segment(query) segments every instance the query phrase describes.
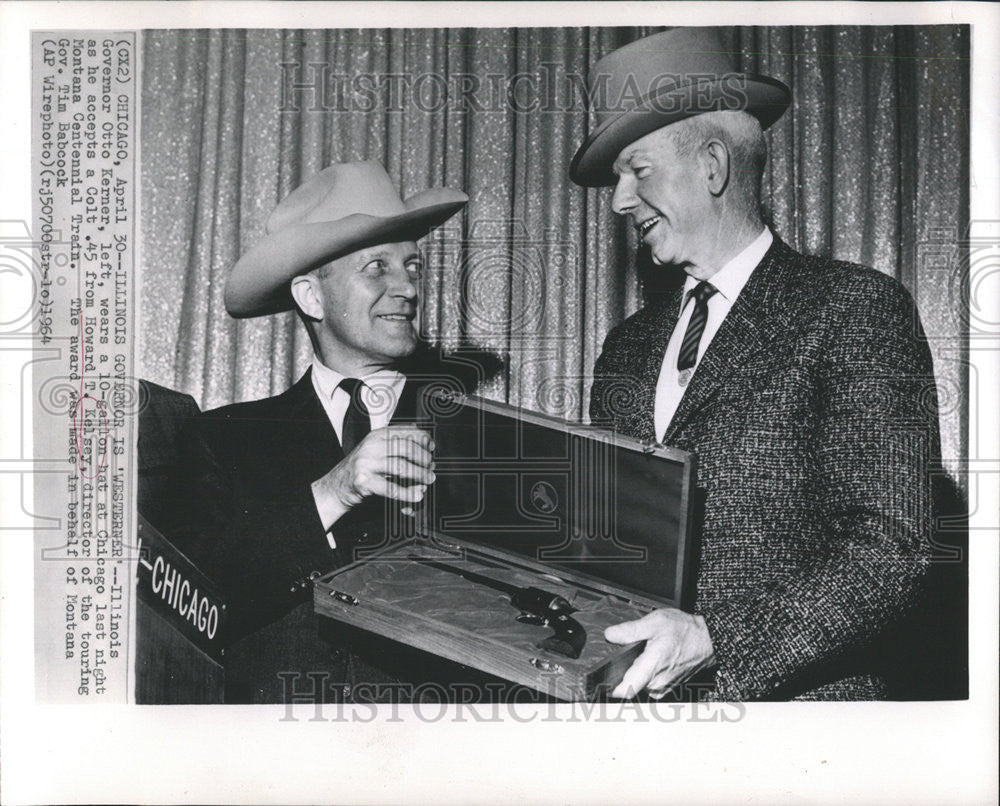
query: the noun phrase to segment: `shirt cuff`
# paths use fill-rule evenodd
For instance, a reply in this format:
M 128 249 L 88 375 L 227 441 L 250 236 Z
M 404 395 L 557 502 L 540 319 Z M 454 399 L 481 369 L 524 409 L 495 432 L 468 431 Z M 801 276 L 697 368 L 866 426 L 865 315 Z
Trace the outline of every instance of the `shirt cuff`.
M 322 525 L 326 533 L 326 539 L 331 549 L 336 549 L 337 545 L 335 538 L 331 531 L 334 524 L 347 512 L 347 508 L 339 501 L 328 495 L 321 495 L 319 490 L 318 481 L 311 483 L 311 490 L 315 506 Z

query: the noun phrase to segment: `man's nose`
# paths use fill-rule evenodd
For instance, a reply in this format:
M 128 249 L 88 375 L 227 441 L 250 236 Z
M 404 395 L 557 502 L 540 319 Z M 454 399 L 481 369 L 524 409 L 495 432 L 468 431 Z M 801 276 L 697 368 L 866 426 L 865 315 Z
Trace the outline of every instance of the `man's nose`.
M 392 272 L 391 271 L 388 289 L 388 293 L 392 296 L 413 300 L 417 299 L 419 291 L 417 284 L 418 281 L 405 268 L 401 268 Z
M 635 179 L 630 175 L 621 175 L 618 179 L 612 199 L 612 208 L 615 213 L 619 215 L 625 215 L 635 208 L 638 203 L 638 199 L 635 193 Z

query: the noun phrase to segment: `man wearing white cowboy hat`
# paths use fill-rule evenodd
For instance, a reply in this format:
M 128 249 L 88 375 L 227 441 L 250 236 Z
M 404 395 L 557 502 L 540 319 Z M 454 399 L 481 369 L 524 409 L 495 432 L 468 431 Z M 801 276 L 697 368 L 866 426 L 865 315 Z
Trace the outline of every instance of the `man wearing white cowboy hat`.
M 387 499 L 404 508 L 419 501 L 433 479 L 431 437 L 405 420 L 415 417 L 418 382 L 408 377 L 418 345 L 416 324 L 421 260 L 415 241 L 459 211 L 468 201 L 463 192 L 434 188 L 401 200 L 384 169 L 373 161 L 332 165 L 306 181 L 282 201 L 268 219 L 264 238 L 236 262 L 225 287 L 225 307 L 233 317 L 261 316 L 295 308 L 308 331 L 314 351 L 313 365 L 295 385 L 279 396 L 205 412 L 191 422 L 183 438 L 189 508 L 177 541 L 198 565 L 219 583 L 236 606 L 229 607 L 238 632 L 248 632 L 280 616 L 308 598 L 311 578 L 350 560 L 357 545 L 381 542 Z
M 901 623 L 922 593 L 932 543 L 931 468 L 940 453 L 931 357 L 911 298 L 893 279 L 861 266 L 796 254 L 764 225 L 758 196 L 766 155 L 762 130 L 778 120 L 792 97 L 781 81 L 737 72 L 711 29 L 673 29 L 632 43 L 597 62 L 590 76 L 591 88 L 602 87 L 597 126 L 578 151 L 570 167 L 572 180 L 584 186 L 613 186 L 612 208 L 631 222 L 656 264 L 675 266 L 687 273 L 683 287 L 671 299 L 640 311 L 609 333 L 595 368 L 590 417 L 639 439 L 653 439 L 695 452 L 705 501 L 695 613 L 666 609 L 607 630 L 606 638 L 619 644 L 646 640 L 645 649 L 613 693 L 622 697 L 646 689 L 655 697 L 699 673 L 704 696 L 732 700 L 804 698 L 853 699 L 885 697 L 887 646 L 897 638 Z M 633 390 L 632 399 L 621 403 L 621 382 Z

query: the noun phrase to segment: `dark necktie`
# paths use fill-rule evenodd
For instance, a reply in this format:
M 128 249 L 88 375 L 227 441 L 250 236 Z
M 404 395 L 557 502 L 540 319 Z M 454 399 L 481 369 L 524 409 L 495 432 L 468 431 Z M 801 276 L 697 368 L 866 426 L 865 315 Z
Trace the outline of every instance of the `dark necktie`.
M 693 289 L 689 293 L 689 298 L 694 297 L 695 305 L 678 354 L 677 368 L 681 373 L 681 385 L 685 385 L 691 373 L 686 371 L 691 370 L 696 364 L 699 346 L 708 316 L 708 300 L 718 290 L 706 281 L 702 281 Z
M 346 391 L 350 397 L 350 403 L 345 414 L 342 429 L 342 445 L 346 455 L 371 432 L 371 422 L 369 412 L 361 396 L 361 392 L 365 385 L 361 380 L 353 378 L 344 378 L 338 386 Z

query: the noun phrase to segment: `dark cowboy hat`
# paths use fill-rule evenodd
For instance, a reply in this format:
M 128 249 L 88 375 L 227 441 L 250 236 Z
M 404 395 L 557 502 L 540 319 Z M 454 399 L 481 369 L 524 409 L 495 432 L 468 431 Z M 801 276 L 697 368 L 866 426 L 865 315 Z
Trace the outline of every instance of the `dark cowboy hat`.
M 710 28 L 675 28 L 636 41 L 610 53 L 595 64 L 588 77 L 588 88 L 598 124 L 577 152 L 570 166 L 570 177 L 575 183 L 585 186 L 615 185 L 617 179 L 611 167 L 624 147 L 659 128 L 701 113 L 720 110 L 742 110 L 754 115 L 765 129 L 777 120 L 789 105 L 792 94 L 787 86 L 774 78 L 735 71 L 731 54 L 725 51 L 716 31 Z
M 402 200 L 382 166 L 374 162 L 352 162 L 332 165 L 311 178 L 281 201 L 267 220 L 264 239 L 241 257 L 232 269 L 226 284 L 224 298 L 227 311 L 235 318 L 255 317 L 291 309 L 294 305 L 290 292 L 290 279 L 342 256 L 378 244 L 416 240 L 447 220 L 467 203 L 468 197 L 462 192 L 445 188 L 428 189 Z

